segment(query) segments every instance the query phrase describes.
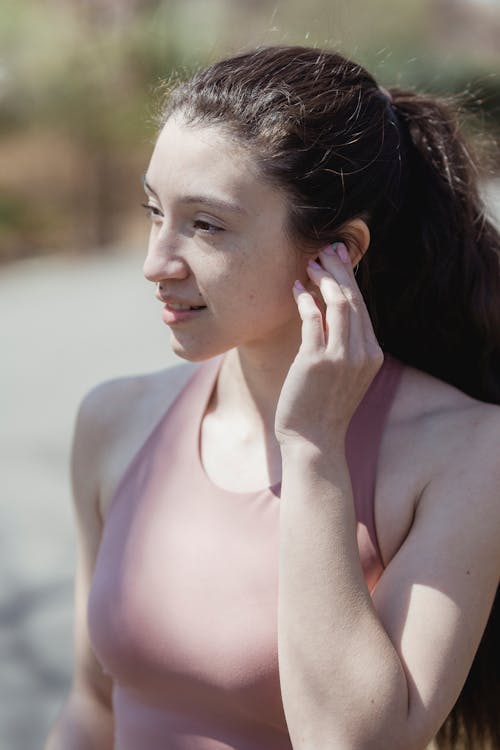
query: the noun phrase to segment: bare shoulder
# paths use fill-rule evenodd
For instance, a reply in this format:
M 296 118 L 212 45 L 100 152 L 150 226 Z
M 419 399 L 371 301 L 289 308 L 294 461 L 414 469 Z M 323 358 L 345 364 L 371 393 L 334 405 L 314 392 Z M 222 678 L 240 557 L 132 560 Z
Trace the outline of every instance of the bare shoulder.
M 455 464 L 467 454 L 469 466 L 475 454 L 484 457 L 498 455 L 498 441 L 500 425 L 500 406 L 480 401 L 464 393 L 457 388 L 426 373 L 411 367 L 405 367 L 399 392 L 394 405 L 393 418 L 400 428 L 413 433 L 417 440 L 416 448 L 429 453 L 430 466 L 442 469 Z
M 150 406 L 155 408 L 160 400 L 167 397 L 171 388 L 175 388 L 177 384 L 182 385 L 189 377 L 196 366 L 191 363 L 185 363 L 150 373 L 120 377 L 102 382 L 95 386 L 84 396 L 80 408 L 79 415 L 92 421 L 95 427 L 101 430 L 113 432 L 123 426 L 131 417 L 135 418 Z
M 152 373 L 122 377 L 100 383 L 89 391 L 83 399 L 78 412 L 73 448 L 72 469 L 76 501 L 81 495 L 83 503 L 88 503 L 90 493 L 98 504 L 99 516 L 104 517 L 106 506 L 129 462 L 182 389 L 196 368 L 193 363 L 183 363 L 176 366 Z
M 72 478 L 74 503 L 76 514 L 78 546 L 75 595 L 75 667 L 72 696 L 65 709 L 71 715 L 73 703 L 79 711 L 84 706 L 85 714 L 102 727 L 103 736 L 112 738 L 112 681 L 102 670 L 93 651 L 87 628 L 87 601 L 101 539 L 106 505 L 127 465 L 186 382 L 195 366 L 188 364 L 145 375 L 119 378 L 102 383 L 91 390 L 83 399 L 77 417 L 72 450 Z
M 407 535 L 419 508 L 424 506 L 431 492 L 434 502 L 439 501 L 445 519 L 447 514 L 460 512 L 460 500 L 466 487 L 475 494 L 473 501 L 478 513 L 490 518 L 493 523 L 500 520 L 500 463 L 499 458 L 500 432 L 500 407 L 476 400 L 451 385 L 415 368 L 405 366 L 401 381 L 381 444 L 375 505 L 377 530 L 382 555 L 386 563 L 391 559 Z
M 474 399 L 451 386 L 416 370 L 405 368 L 384 435 L 379 467 L 380 481 L 376 498 L 377 533 L 381 533 L 385 569 L 373 592 L 373 602 L 380 618 L 400 656 L 408 676 L 409 720 L 415 737 L 436 731 L 455 702 L 469 671 L 492 609 L 500 578 L 500 463 L 498 456 L 500 429 L 500 408 Z

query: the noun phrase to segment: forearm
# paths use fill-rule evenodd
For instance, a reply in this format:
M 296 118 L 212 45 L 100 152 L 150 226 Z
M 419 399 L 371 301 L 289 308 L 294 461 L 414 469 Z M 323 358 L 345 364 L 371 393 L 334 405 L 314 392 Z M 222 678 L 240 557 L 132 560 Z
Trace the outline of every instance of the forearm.
M 65 703 L 57 720 L 54 725 L 46 742 L 44 750 L 112 750 L 114 746 L 113 727 L 113 719 L 111 711 L 99 701 L 80 693 L 72 692 Z
M 356 524 L 350 479 L 342 443 L 325 457 L 311 445 L 282 446 L 283 472 L 280 518 L 279 598 L 278 609 L 278 644 L 281 687 L 286 716 L 294 750 L 321 750 L 328 748 L 346 750 L 411 747 L 403 742 L 408 711 L 408 689 L 405 674 L 397 653 L 375 612 L 363 575 L 356 540 Z

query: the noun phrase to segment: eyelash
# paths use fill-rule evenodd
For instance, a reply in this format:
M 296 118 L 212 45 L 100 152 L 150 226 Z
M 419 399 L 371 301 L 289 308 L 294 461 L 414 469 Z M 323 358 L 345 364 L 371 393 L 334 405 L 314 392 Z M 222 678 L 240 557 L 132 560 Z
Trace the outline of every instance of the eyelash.
M 141 203 L 140 205 L 148 212 L 149 216 L 160 216 L 159 209 L 155 207 L 148 204 Z M 159 213 L 155 213 L 156 210 Z
M 224 231 L 222 228 L 210 223 L 210 222 L 199 219 L 193 222 L 195 226 L 200 224 L 205 225 L 208 229 L 199 229 L 203 232 L 209 234 L 213 234 Z M 148 204 L 140 203 L 141 206 L 148 211 L 150 217 L 161 217 L 160 210 L 156 207 Z

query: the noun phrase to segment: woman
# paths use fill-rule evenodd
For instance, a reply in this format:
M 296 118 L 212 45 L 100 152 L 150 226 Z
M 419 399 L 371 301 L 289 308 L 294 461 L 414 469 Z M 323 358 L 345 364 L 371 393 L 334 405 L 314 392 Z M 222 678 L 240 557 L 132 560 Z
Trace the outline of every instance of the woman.
M 162 116 L 161 129 L 144 181 L 152 224 L 144 273 L 156 286 L 174 351 L 194 365 L 100 385 L 83 402 L 76 429 L 73 468 L 80 541 L 77 587 L 77 652 L 74 686 L 46 747 L 147 750 L 422 749 L 433 739 L 459 698 L 455 711 L 440 733 L 442 747 L 469 739 L 474 748 L 500 747 L 498 716 L 498 639 L 493 637 L 500 564 L 499 532 L 500 336 L 499 235 L 483 214 L 469 153 L 448 109 L 433 99 L 400 90 L 384 91 L 364 69 L 334 53 L 304 48 L 262 48 L 215 64 L 172 92 Z

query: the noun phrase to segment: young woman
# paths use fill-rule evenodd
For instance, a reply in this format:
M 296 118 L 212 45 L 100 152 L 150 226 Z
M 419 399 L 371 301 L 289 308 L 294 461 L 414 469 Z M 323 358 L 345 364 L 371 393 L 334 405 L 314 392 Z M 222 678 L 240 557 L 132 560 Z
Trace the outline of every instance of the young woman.
M 281 47 L 258 49 L 215 64 L 172 92 L 162 117 L 161 128 L 144 182 L 152 224 L 144 273 L 157 289 L 174 352 L 192 363 L 160 373 L 102 384 L 83 401 L 76 430 L 73 469 L 80 542 L 77 588 L 75 684 L 46 746 L 51 749 L 139 750 L 422 750 L 438 732 L 442 747 L 500 748 L 497 607 L 493 606 L 499 580 L 500 307 L 499 236 L 484 214 L 477 188 L 475 167 L 450 111 L 435 99 L 400 90 L 385 91 L 359 66 L 329 51 Z

